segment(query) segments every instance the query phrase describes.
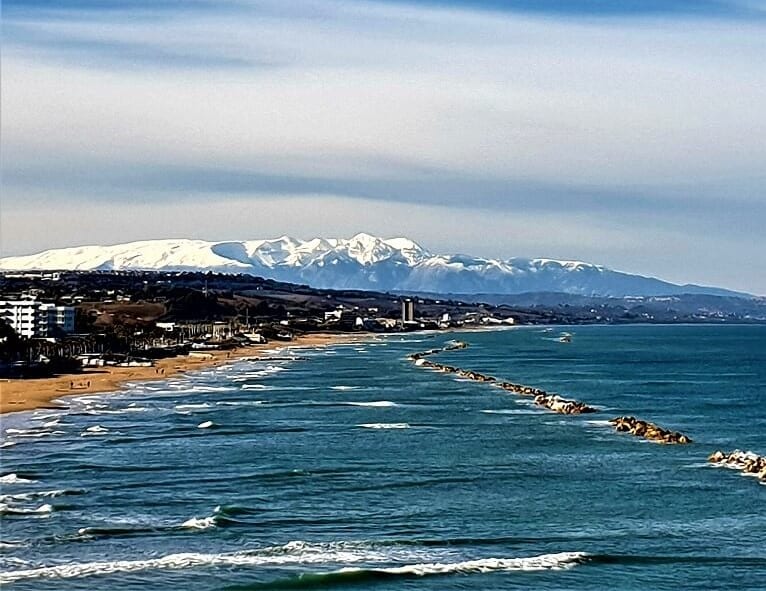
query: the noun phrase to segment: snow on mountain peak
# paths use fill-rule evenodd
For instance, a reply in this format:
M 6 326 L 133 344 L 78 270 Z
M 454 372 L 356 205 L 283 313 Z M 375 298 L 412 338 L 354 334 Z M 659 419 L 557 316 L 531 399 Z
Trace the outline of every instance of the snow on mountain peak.
M 613 271 L 600 266 L 578 261 L 514 258 L 502 260 L 462 255 L 444 255 L 432 254 L 410 239 L 403 237 L 384 239 L 364 232 L 349 238 L 314 238 L 305 242 L 285 235 L 277 239 L 215 242 L 183 239 L 152 240 L 107 246 L 87 246 L 50 250 L 33 255 L 1 258 L 1 270 L 127 270 L 206 271 L 246 273 L 294 283 L 306 283 L 318 288 L 357 289 L 465 294 L 475 293 L 502 294 L 546 291 L 598 296 L 667 295 L 690 292 L 690 287 L 698 293 L 721 293 L 726 290 L 675 285 L 655 279 Z

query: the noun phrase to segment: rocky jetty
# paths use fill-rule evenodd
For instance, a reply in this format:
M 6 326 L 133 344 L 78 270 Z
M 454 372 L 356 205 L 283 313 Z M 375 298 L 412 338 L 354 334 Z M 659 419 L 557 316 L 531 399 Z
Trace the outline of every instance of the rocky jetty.
M 497 386 L 502 389 L 523 396 L 538 396 L 547 394 L 544 390 L 521 384 L 517 384 L 505 381 L 503 382 L 498 382 Z
M 491 383 L 497 387 L 521 396 L 533 397 L 535 405 L 557 413 L 567 415 L 576 415 L 599 412 L 597 409 L 577 400 L 563 398 L 557 394 L 547 392 L 539 388 L 507 381 L 498 381 L 497 378 L 474 371 L 432 361 L 428 357 L 444 352 L 466 348 L 468 344 L 461 341 L 449 341 L 444 347 L 431 349 L 409 355 L 408 359 L 413 362 L 416 366 L 454 375 L 462 378 L 484 383 Z M 620 416 L 609 421 L 618 432 L 626 433 L 662 444 L 692 444 L 691 438 L 682 433 L 662 428 L 656 424 L 629 416 Z M 763 458 L 758 463 L 748 456 L 748 470 L 753 470 L 757 473 L 766 469 Z
M 521 384 L 506 381 L 500 382 L 495 377 L 483 374 L 479 372 L 448 365 L 432 361 L 426 358 L 442 352 L 457 350 L 466 348 L 468 344 L 461 341 L 450 341 L 444 347 L 431 349 L 409 355 L 408 360 L 413 361 L 416 366 L 430 369 L 444 373 L 454 374 L 462 378 L 484 383 L 492 383 L 504 390 L 523 396 L 533 396 L 537 405 L 557 413 L 571 415 L 596 412 L 598 410 L 582 402 L 575 400 L 566 399 L 555 394 L 550 394 L 541 389 Z
M 538 394 L 533 401 L 538 405 L 558 413 L 563 414 L 571 415 L 597 412 L 597 409 L 579 401 L 566 399 L 556 395 Z
M 662 428 L 655 424 L 647 421 L 641 420 L 631 416 L 620 416 L 609 421 L 614 427 L 616 431 L 626 433 L 658 443 L 665 444 L 687 444 L 692 443 L 691 438 L 681 433 Z
M 747 451 L 735 450 L 731 452 L 727 453 L 717 450 L 708 457 L 708 461 L 720 466 L 738 470 L 744 474 L 756 477 L 761 482 L 766 484 L 766 457 Z

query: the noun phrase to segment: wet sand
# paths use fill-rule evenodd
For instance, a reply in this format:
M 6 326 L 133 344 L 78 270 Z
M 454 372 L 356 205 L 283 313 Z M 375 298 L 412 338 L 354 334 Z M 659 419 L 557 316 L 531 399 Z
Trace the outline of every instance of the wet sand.
M 200 351 L 193 355 L 168 358 L 159 360 L 151 367 L 106 367 L 89 368 L 80 373 L 59 375 L 45 378 L 0 380 L 0 414 L 42 408 L 62 408 L 66 403 L 57 399 L 71 395 L 81 395 L 117 391 L 124 382 L 161 380 L 193 370 L 217 366 L 235 359 L 257 356 L 267 351 L 285 347 L 311 347 L 358 340 L 360 335 L 330 334 L 319 333 L 300 337 L 290 342 L 278 341 L 265 344 L 242 347 L 226 351 Z

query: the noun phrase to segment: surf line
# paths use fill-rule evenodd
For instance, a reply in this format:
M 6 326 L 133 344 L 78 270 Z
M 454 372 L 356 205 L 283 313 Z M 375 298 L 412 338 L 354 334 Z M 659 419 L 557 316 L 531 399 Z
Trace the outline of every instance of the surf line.
M 597 408 L 590 406 L 583 402 L 564 398 L 556 394 L 549 393 L 539 388 L 507 381 L 499 381 L 494 377 L 470 370 L 443 364 L 428 359 L 426 358 L 444 352 L 465 349 L 469 344 L 462 341 L 449 341 L 444 347 L 431 349 L 422 352 L 410 354 L 407 359 L 413 362 L 415 366 L 455 375 L 478 382 L 489 383 L 504 390 L 523 396 L 532 396 L 536 405 L 557 413 L 567 415 L 575 415 L 600 412 Z M 610 421 L 617 432 L 623 432 L 662 444 L 692 444 L 692 439 L 685 434 L 660 427 L 656 424 L 630 417 L 618 417 Z

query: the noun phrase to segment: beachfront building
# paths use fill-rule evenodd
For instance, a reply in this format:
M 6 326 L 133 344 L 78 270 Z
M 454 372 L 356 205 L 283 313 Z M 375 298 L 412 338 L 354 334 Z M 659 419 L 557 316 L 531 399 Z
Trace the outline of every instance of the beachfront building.
M 42 338 L 54 336 L 61 333 L 73 333 L 75 328 L 75 308 L 72 307 L 40 302 L 32 297 L 14 300 L 0 300 L 0 318 L 7 324 L 22 338 Z
M 32 338 L 36 336 L 37 330 L 37 314 L 38 304 L 36 300 L 30 299 L 23 300 L 0 300 L 0 318 L 8 325 L 20 336 L 24 338 Z

